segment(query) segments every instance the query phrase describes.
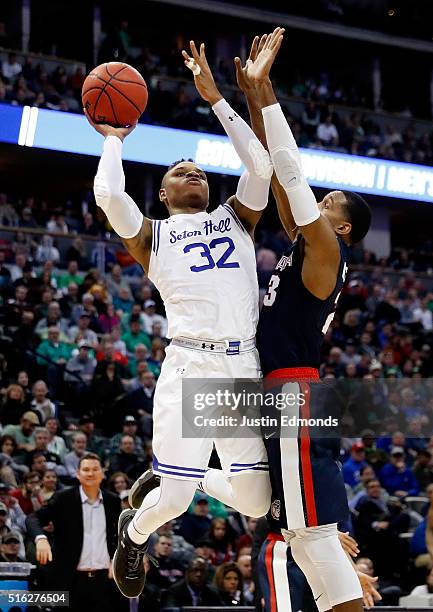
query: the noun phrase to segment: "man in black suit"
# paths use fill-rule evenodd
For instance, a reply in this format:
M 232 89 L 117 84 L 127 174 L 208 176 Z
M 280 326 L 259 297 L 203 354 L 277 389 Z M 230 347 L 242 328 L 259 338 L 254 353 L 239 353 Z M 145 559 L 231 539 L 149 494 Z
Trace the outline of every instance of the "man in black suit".
M 221 601 L 217 592 L 211 587 L 206 585 L 208 574 L 207 564 L 204 559 L 197 557 L 190 562 L 186 572 L 185 579 L 175 584 L 162 594 L 161 609 L 168 608 L 188 606 L 202 606 L 204 607 L 221 606 Z
M 104 477 L 100 459 L 96 454 L 89 453 L 81 457 L 77 473 L 80 485 L 59 492 L 52 497 L 47 504 L 27 518 L 27 526 L 30 537 L 35 539 L 37 560 L 43 566 L 54 559 L 50 574 L 53 590 L 70 591 L 70 609 L 75 610 L 91 610 L 95 612 L 108 612 L 122 609 L 111 575 L 111 560 L 117 547 L 117 523 L 121 510 L 120 499 L 111 493 L 101 490 L 100 485 Z M 54 526 L 54 555 L 42 528 L 51 522 Z

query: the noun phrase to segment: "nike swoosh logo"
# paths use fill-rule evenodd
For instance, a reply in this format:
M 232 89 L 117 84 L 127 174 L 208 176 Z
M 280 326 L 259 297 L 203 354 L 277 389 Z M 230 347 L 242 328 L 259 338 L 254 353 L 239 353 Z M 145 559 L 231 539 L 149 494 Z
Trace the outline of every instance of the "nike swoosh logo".
M 276 432 L 272 432 L 271 434 L 265 434 L 265 436 L 264 436 L 266 440 L 267 440 L 273 436 L 274 436 Z
M 313 600 L 316 602 L 317 602 L 317 601 L 323 594 L 322 592 L 318 597 Z
M 293 182 L 291 181 L 296 181 L 296 178 L 298 177 L 292 177 L 292 179 L 290 179 L 289 183 Z

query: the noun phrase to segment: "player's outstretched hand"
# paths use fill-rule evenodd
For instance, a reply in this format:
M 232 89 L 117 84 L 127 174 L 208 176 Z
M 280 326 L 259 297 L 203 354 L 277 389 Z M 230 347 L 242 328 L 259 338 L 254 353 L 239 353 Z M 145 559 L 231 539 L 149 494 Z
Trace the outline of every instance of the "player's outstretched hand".
M 93 121 L 85 108 L 83 108 L 84 113 L 88 121 L 93 128 L 99 133 L 105 137 L 112 135 L 117 137 L 123 141 L 125 137 L 131 133 L 135 129 L 137 122 L 127 127 L 114 127 L 107 124 L 98 124 Z
M 201 97 L 210 104 L 213 105 L 223 98 L 216 85 L 205 54 L 205 43 L 200 43 L 200 54 L 198 52 L 194 41 L 190 41 L 191 56 L 184 50 L 182 50 L 182 57 L 183 55 L 185 65 L 192 71 L 196 88 Z
M 356 557 L 360 552 L 357 543 L 355 539 L 349 535 L 349 532 L 338 532 L 338 536 L 342 547 L 344 551 L 352 557 Z
M 363 572 L 357 571 L 357 574 L 362 588 L 364 605 L 365 608 L 369 609 L 373 607 L 375 602 L 380 601 L 382 598 L 380 594 L 374 586 L 378 579 L 377 577 L 372 577 L 365 574 Z
M 236 77 L 238 86 L 245 95 L 254 95 L 255 89 L 255 82 L 251 77 L 249 73 L 249 68 L 256 59 L 263 48 L 267 38 L 265 33 L 261 38 L 256 35 L 252 43 L 249 56 L 244 66 L 243 66 L 240 58 L 235 56 L 234 60 L 236 72 Z
M 270 70 L 274 62 L 282 43 L 285 30 L 284 28 L 277 27 L 272 33 L 268 35 L 262 49 L 261 49 L 256 58 L 251 64 L 248 69 L 249 76 L 257 83 L 267 80 L 269 77 Z

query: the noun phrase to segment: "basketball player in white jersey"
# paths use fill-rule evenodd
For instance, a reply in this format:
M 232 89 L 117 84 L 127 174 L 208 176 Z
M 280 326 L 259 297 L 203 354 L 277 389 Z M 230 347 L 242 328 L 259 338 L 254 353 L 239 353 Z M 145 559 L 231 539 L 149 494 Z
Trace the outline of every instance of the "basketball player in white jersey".
M 183 160 L 172 165 L 164 176 L 158 196 L 168 209 L 169 217 L 158 222 L 144 217 L 131 197 L 124 191 L 125 181 L 121 162 L 122 142 L 135 126 L 120 128 L 92 124 L 94 128 L 106 138 L 94 185 L 95 198 L 131 254 L 143 267 L 163 298 L 168 320 L 168 336 L 172 341 L 166 352 L 154 399 L 153 472 L 160 477 L 160 485 L 145 496 L 139 509 L 123 511 L 119 520 L 119 543 L 113 562 L 113 574 L 119 588 L 126 597 L 137 597 L 142 590 L 145 580 L 143 561 L 149 535 L 161 525 L 186 511 L 200 481 L 206 480 L 206 491 L 243 514 L 256 517 L 264 515 L 270 506 L 270 488 L 266 450 L 261 439 L 182 439 L 182 401 L 181 384 L 183 378 L 257 378 L 261 373 L 254 339 L 258 317 L 258 288 L 253 237 L 254 229 L 266 205 L 273 168 L 268 154 L 253 132 L 222 97 L 215 84 L 202 45 L 199 54 L 192 41 L 190 58 L 184 51 L 185 64 L 193 71 L 196 86 L 201 96 L 209 103 L 225 129 L 245 167 L 235 195 L 211 213 L 207 212 L 209 196 L 206 175 L 194 162 Z M 214 443 L 224 470 L 206 471 Z

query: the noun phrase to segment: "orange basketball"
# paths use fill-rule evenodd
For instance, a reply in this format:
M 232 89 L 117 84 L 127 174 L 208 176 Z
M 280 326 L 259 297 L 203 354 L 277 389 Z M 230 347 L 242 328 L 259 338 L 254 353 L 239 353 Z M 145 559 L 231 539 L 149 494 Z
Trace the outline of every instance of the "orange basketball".
M 83 83 L 82 94 L 82 102 L 94 123 L 105 123 L 117 127 L 122 127 L 130 125 L 138 120 L 146 108 L 148 97 L 148 92 L 146 83 L 138 71 L 129 65 L 121 62 L 110 62 L 98 66 L 92 70 Z

